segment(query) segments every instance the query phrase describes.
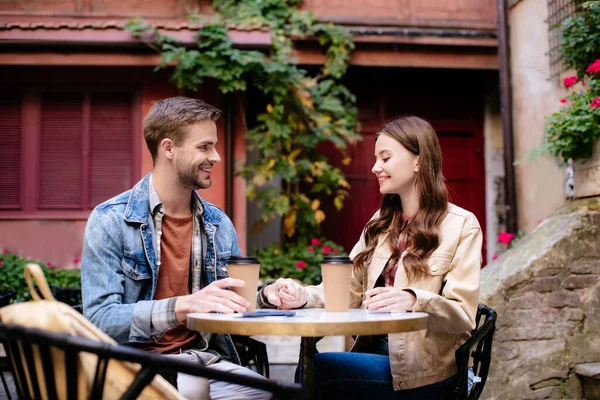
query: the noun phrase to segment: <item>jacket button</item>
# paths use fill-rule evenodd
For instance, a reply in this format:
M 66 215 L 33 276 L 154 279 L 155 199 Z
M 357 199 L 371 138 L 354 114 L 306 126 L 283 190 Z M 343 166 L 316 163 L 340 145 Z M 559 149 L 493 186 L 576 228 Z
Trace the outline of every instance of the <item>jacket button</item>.
M 406 384 L 403 382 L 399 384 L 399 387 L 402 388 L 406 387 Z
M 433 272 L 437 271 L 438 267 L 434 265 L 431 267 L 431 269 Z
M 404 354 L 403 353 L 400 353 L 396 354 L 396 359 L 398 360 L 402 360 L 404 358 Z
M 228 268 L 227 270 L 227 267 L 223 267 L 222 270 L 225 272 L 227 272 Z

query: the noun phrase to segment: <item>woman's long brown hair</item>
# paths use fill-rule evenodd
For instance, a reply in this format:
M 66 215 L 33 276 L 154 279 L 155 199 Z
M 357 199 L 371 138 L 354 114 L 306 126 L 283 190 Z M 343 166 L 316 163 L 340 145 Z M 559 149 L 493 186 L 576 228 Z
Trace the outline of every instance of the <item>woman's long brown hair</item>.
M 440 226 L 447 212 L 448 194 L 442 173 L 442 157 L 438 138 L 433 128 L 426 120 L 413 116 L 404 116 L 389 121 L 381 129 L 378 135 L 384 133 L 391 137 L 412 153 L 419 156 L 419 167 L 416 179 L 419 201 L 419 210 L 410 221 L 404 230 L 408 245 L 403 261 L 404 268 L 409 280 L 419 279 L 427 274 L 426 258 L 440 245 Z M 402 229 L 402 203 L 399 194 L 384 194 L 382 200 L 379 217 L 368 222 L 365 228 L 365 249 L 355 257 L 353 263 L 358 276 L 362 276 L 366 285 L 367 267 L 370 263 L 380 235 L 384 233 L 389 233 L 387 240 L 391 243 L 394 251 L 388 264 L 388 268 L 395 266 L 401 257 L 399 246 Z

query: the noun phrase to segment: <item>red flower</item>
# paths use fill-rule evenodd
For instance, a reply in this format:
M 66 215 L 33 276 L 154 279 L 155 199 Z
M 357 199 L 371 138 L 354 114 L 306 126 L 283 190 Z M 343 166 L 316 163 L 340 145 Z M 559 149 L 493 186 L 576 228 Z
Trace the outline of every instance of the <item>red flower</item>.
M 314 250 L 312 246 L 309 246 L 307 250 L 309 250 L 307 251 L 311 253 L 315 251 Z
M 76 264 L 78 264 L 81 260 L 79 258 L 75 258 L 74 260 L 73 258 L 73 263 Z
M 506 232 L 500 232 L 497 239 L 500 242 L 505 244 L 509 244 L 514 238 L 515 237 L 513 234 Z
M 48 262 L 46 263 L 47 267 L 52 268 L 53 266 L 51 262 Z
M 597 97 L 593 99 L 590 105 L 590 108 L 600 108 L 600 97 Z
M 559 101 L 564 104 L 565 103 L 568 101 L 564 98 Z
M 496 260 L 498 257 L 498 253 L 495 253 L 492 258 L 492 260 Z
M 329 254 L 331 251 L 332 250 L 330 246 L 324 246 L 322 250 L 325 255 Z
M 334 249 L 333 252 L 333 254 L 337 255 L 339 253 L 337 249 Z
M 600 59 L 596 59 L 592 64 L 590 64 L 586 70 L 586 73 L 592 74 L 596 74 L 600 72 Z
M 317 246 L 321 244 L 321 243 L 320 239 L 316 238 L 311 239 L 311 244 Z
M 566 88 L 571 87 L 579 80 L 577 76 L 572 76 L 565 78 L 563 81 L 563 83 Z
M 4 265 L 3 264 L 3 262 L 1 259 L 0 261 L 0 266 Z
M 7 254 L 8 252 L 9 251 L 5 249 L 4 251 L 3 249 L 3 254 Z
M 304 261 L 299 261 L 296 263 L 296 267 L 300 269 L 305 269 L 306 267 L 306 262 Z

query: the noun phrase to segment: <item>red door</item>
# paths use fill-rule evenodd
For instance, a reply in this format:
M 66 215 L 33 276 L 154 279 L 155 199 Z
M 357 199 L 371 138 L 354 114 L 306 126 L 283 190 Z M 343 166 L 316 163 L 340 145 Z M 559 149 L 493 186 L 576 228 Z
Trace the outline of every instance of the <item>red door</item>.
M 371 171 L 374 160 L 375 134 L 385 121 L 396 116 L 410 114 L 422 117 L 431 123 L 438 134 L 443 156 L 443 173 L 446 178 L 451 202 L 474 213 L 485 233 L 485 174 L 483 128 L 484 83 L 490 78 L 486 74 L 470 71 L 446 70 L 365 68 L 350 69 L 347 79 L 351 89 L 356 96 L 359 118 L 363 140 L 348 150 L 352 161 L 349 166 L 342 166 L 340 153 L 332 146 L 323 148 L 323 153 L 330 157 L 331 161 L 345 172 L 348 181 L 351 185 L 350 197 L 345 201 L 343 209 L 338 212 L 331 207 L 324 209 L 328 217 L 322 225 L 322 234 L 350 251 L 359 238 L 364 226 L 379 207 L 381 197 L 377 183 Z

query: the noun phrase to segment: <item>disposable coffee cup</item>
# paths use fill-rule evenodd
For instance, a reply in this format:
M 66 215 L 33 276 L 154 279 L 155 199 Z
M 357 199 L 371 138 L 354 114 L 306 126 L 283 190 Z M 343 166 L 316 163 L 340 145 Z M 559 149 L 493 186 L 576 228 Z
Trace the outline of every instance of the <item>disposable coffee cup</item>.
M 321 269 L 325 300 L 325 309 L 329 312 L 347 312 L 349 309 L 350 295 L 350 289 L 353 263 L 350 258 L 346 256 L 327 256 L 321 262 Z
M 254 312 L 256 308 L 256 299 L 258 282 L 260 267 L 260 263 L 256 257 L 247 257 L 235 256 L 229 258 L 228 267 L 229 277 L 245 281 L 245 285 L 242 287 L 231 287 L 232 291 L 244 298 L 249 302 L 248 312 Z

